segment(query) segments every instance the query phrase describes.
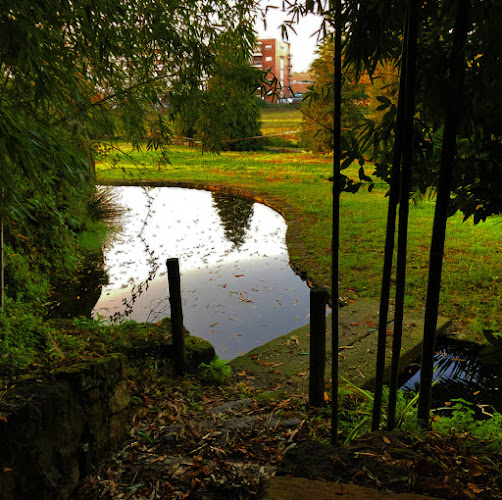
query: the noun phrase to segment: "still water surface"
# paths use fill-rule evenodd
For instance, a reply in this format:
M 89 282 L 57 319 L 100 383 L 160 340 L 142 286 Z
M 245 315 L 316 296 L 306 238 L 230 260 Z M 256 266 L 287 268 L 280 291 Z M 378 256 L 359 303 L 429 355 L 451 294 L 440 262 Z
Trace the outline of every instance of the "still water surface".
M 129 318 L 138 321 L 156 322 L 170 315 L 165 264 L 166 258 L 177 257 L 180 261 L 184 324 L 191 334 L 207 339 L 212 343 L 220 357 L 229 360 L 267 341 L 308 323 L 309 311 L 309 288 L 290 268 L 285 240 L 286 224 L 280 215 L 266 206 L 224 194 L 187 189 L 166 187 L 147 188 L 139 187 L 117 187 L 120 202 L 127 210 L 122 219 L 121 231 L 105 251 L 105 261 L 109 281 L 94 309 L 94 314 L 109 317 L 125 311 L 124 300 L 131 302 L 131 296 L 141 288 L 143 293 L 137 294 Z M 140 286 L 150 274 L 154 277 L 147 286 Z

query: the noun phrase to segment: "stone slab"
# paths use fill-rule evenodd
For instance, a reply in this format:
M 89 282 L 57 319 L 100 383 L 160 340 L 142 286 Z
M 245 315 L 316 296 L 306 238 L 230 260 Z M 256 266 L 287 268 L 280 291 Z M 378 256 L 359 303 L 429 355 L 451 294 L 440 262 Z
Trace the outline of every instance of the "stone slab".
M 231 361 L 231 366 L 244 376 L 253 377 L 254 385 L 268 389 L 279 390 L 286 395 L 304 395 L 308 393 L 308 375 L 310 352 L 310 327 L 307 325 L 270 341 Z M 339 310 L 339 373 L 357 386 L 368 389 L 373 389 L 375 376 L 379 307 L 379 302 L 371 299 L 361 299 Z M 422 315 L 415 313 L 406 313 L 404 319 L 402 344 L 400 365 L 403 369 L 420 357 L 423 339 L 424 321 Z M 331 351 L 331 314 L 327 318 L 326 349 L 327 354 L 326 367 L 326 382 L 330 380 L 332 360 Z M 388 341 L 386 347 L 386 363 L 385 382 L 389 380 L 393 323 L 393 314 L 391 310 L 388 328 Z M 438 318 L 438 333 L 444 330 L 451 322 L 445 318 Z
M 361 486 L 328 481 L 312 480 L 299 477 L 281 476 L 271 478 L 265 482 L 265 492 L 262 500 L 324 500 L 339 499 L 342 495 L 344 499 L 371 500 L 389 500 L 393 499 L 402 500 L 430 500 L 434 497 L 408 493 L 397 493 L 381 491 Z

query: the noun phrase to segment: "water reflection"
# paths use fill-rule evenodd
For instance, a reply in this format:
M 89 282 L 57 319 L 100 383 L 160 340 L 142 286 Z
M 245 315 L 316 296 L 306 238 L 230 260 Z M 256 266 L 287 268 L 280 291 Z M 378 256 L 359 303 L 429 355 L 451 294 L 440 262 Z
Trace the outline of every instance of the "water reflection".
M 185 325 L 192 334 L 208 339 L 214 345 L 219 357 L 230 359 L 308 322 L 309 290 L 306 284 L 290 270 L 285 242 L 286 225 L 282 217 L 268 207 L 226 195 L 178 188 L 162 188 L 120 187 L 120 201 L 129 209 L 123 220 L 122 230 L 111 247 L 104 252 L 110 281 L 94 309 L 95 314 L 109 317 L 125 311 L 124 301 L 130 301 L 133 292 L 137 295 L 131 310 L 130 319 L 155 322 L 170 314 L 167 292 L 165 259 L 177 256 L 180 260 L 182 293 Z M 142 287 L 142 293 L 138 294 L 138 286 L 146 281 L 150 274 L 152 279 Z
M 480 347 L 452 341 L 444 341 L 438 345 L 434 361 L 434 370 L 433 379 L 435 383 L 432 389 L 432 408 L 444 408 L 446 402 L 460 398 L 481 406 L 476 409 L 478 416 L 482 416 L 482 405 L 492 405 L 497 411 L 502 412 L 502 398 L 501 383 L 494 367 L 483 363 L 480 357 Z M 401 388 L 405 391 L 418 392 L 420 387 L 420 371 L 411 367 L 409 371 L 408 378 Z M 442 413 L 448 414 L 447 410 Z
M 213 192 L 211 195 L 213 200 L 214 205 L 220 217 L 225 236 L 234 246 L 234 248 L 239 248 L 245 241 L 246 235 L 250 228 L 251 220 L 253 213 L 253 202 L 249 200 L 235 197 L 220 193 Z

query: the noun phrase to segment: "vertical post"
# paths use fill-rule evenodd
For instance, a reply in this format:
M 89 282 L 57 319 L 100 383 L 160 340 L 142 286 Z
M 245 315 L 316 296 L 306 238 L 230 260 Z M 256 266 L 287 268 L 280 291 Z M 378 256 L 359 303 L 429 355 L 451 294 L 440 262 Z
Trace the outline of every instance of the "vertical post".
M 330 9 L 334 14 L 334 28 L 335 32 L 334 41 L 334 88 L 333 135 L 333 193 L 332 216 L 332 260 L 331 283 L 332 317 L 332 368 L 331 372 L 332 384 L 331 411 L 331 444 L 336 446 L 338 439 L 338 379 L 339 371 L 338 360 L 339 338 L 339 325 L 338 321 L 339 309 L 338 303 L 339 293 L 339 253 L 340 231 L 340 199 L 341 185 L 340 172 L 341 150 L 341 99 L 342 77 L 342 38 L 341 33 L 343 24 L 341 19 L 342 11 L 342 0 L 330 0 Z
M 309 390 L 309 404 L 312 406 L 321 406 L 324 402 L 326 351 L 326 306 L 328 299 L 328 294 L 326 290 L 322 288 L 316 287 L 310 291 L 310 367 Z
M 166 260 L 168 278 L 169 292 L 169 298 L 171 309 L 171 315 L 172 331 L 174 350 L 174 357 L 176 373 L 181 376 L 184 372 L 186 367 L 186 361 L 185 344 L 183 330 L 183 318 L 181 296 L 180 278 L 179 267 L 179 262 L 177 258 L 171 258 Z

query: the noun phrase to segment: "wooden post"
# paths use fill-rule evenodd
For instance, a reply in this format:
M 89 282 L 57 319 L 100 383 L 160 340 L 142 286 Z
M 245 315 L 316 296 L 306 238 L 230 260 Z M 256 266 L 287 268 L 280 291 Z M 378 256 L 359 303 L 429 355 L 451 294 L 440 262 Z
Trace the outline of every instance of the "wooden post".
M 186 367 L 186 360 L 185 345 L 183 329 L 183 319 L 180 282 L 179 263 L 178 258 L 171 258 L 166 261 L 168 278 L 169 292 L 169 298 L 171 309 L 171 315 L 172 331 L 174 350 L 174 357 L 176 373 L 181 376 L 184 372 Z
M 328 294 L 326 290 L 317 287 L 310 291 L 310 367 L 309 390 L 309 404 L 312 406 L 321 406 L 324 401 L 324 397 L 325 383 L 324 385 L 326 354 L 325 350 L 326 344 L 326 306 L 328 299 Z

